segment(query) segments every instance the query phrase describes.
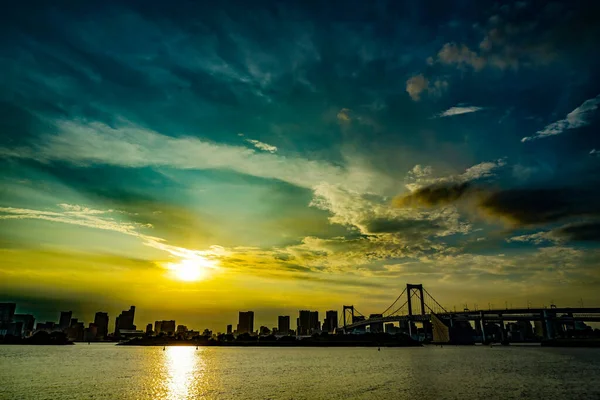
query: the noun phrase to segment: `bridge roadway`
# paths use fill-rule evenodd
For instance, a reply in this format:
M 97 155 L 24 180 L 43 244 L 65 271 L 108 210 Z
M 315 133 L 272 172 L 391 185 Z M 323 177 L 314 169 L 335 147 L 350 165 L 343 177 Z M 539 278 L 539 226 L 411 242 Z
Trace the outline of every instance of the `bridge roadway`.
M 600 308 L 521 308 L 519 309 L 474 310 L 470 310 L 459 312 L 451 312 L 436 314 L 434 315 L 443 320 L 464 321 L 478 321 L 482 319 L 489 321 L 533 321 L 556 320 L 568 322 L 576 321 L 589 322 L 600 322 Z M 422 322 L 431 320 L 431 314 L 396 315 L 378 318 L 371 318 L 356 322 L 345 326 L 345 330 L 350 330 L 368 325 L 403 321 Z

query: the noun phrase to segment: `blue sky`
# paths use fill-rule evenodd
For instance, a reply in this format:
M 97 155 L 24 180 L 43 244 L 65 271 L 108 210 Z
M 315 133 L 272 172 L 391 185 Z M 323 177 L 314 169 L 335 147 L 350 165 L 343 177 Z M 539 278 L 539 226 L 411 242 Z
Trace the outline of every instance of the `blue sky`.
M 598 302 L 600 221 L 600 136 L 600 55 L 596 49 L 598 6 L 591 2 L 422 2 L 254 2 L 220 2 L 209 6 L 200 2 L 87 2 L 23 3 L 7 9 L 1 18 L 0 62 L 0 252 L 0 295 L 50 317 L 55 307 L 76 304 L 82 314 L 101 309 L 118 310 L 135 303 L 145 319 L 174 316 L 190 323 L 223 324 L 241 307 L 259 310 L 268 324 L 277 313 L 294 313 L 299 307 L 336 308 L 351 301 L 372 313 L 386 308 L 406 282 L 422 282 L 447 305 L 496 302 L 577 304 L 581 299 Z M 204 271 L 202 280 L 178 282 L 177 269 L 191 259 Z

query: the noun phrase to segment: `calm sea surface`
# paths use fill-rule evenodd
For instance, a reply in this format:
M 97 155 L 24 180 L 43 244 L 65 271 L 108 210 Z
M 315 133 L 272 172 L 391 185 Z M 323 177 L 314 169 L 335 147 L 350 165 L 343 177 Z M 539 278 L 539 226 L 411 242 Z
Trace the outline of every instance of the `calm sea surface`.
M 80 344 L 72 346 L 0 346 L 0 399 L 372 399 L 600 399 L 600 349 L 567 349 L 532 347 L 464 347 L 382 348 L 379 353 L 376 348 L 222 348 L 168 347 L 119 347 L 109 344 Z

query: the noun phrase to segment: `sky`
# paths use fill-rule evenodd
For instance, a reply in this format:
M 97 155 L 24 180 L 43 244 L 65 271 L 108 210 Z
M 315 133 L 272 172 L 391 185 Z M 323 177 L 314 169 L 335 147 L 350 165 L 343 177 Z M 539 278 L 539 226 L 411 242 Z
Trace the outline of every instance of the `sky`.
M 109 311 L 112 326 L 117 313 L 135 304 L 138 328 L 157 319 L 172 319 L 196 329 L 225 330 L 225 324 L 236 324 L 238 310 L 255 310 L 255 325 L 275 326 L 277 315 L 297 316 L 298 309 L 329 310 L 352 304 L 364 314 L 382 312 L 409 283 L 422 283 L 437 301 L 449 308 L 503 306 L 600 305 L 600 55 L 598 48 L 600 5 L 595 2 L 355 1 L 287 2 L 97 1 L 20 2 L 2 11 L 0 25 L 0 301 L 17 301 L 19 312 L 32 312 L 41 320 L 57 320 L 60 310 L 72 310 L 80 320 L 91 321 L 96 311 Z

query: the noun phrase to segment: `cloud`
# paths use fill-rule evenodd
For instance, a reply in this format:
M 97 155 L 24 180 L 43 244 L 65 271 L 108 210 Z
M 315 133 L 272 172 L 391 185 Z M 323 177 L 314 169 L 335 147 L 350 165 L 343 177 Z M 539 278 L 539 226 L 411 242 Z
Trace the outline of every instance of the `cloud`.
M 452 116 L 476 112 L 484 109 L 483 107 L 471 106 L 454 106 L 456 107 L 452 107 L 447 110 L 436 115 L 437 118 L 440 118 Z
M 522 138 L 520 142 L 525 142 L 548 137 L 558 135 L 567 130 L 583 127 L 589 125 L 593 111 L 595 111 L 600 103 L 600 94 L 594 98 L 586 100 L 578 107 L 572 111 L 563 119 L 552 123 L 546 126 L 541 130 L 536 132 L 536 134 L 531 136 Z
M 484 215 L 497 219 L 503 220 L 516 227 L 543 225 L 575 217 L 591 217 L 600 216 L 600 206 L 599 195 L 596 191 L 588 189 L 572 188 L 533 189 L 527 188 L 495 190 L 467 183 L 454 183 L 449 182 L 420 188 L 412 193 L 396 198 L 394 204 L 400 207 L 432 207 L 449 204 L 466 197 L 475 198 L 477 207 Z
M 478 55 L 477 53 L 471 50 L 465 44 L 459 45 L 455 43 L 446 43 L 438 53 L 437 55 L 437 59 L 444 64 L 455 64 L 459 66 L 463 66 L 467 65 L 472 67 L 477 71 L 481 70 L 486 64 L 486 60 Z
M 430 207 L 450 204 L 465 196 L 472 186 L 469 182 L 457 183 L 442 183 L 420 188 L 410 194 L 394 199 L 393 204 L 398 207 Z
M 432 96 L 437 97 L 441 96 L 448 86 L 448 82 L 443 80 L 438 79 L 431 83 L 423 74 L 419 74 L 409 78 L 406 82 L 406 91 L 414 101 L 420 101 L 422 93 L 425 92 Z
M 596 150 L 597 149 L 592 149 L 589 153 L 589 155 L 597 157 L 600 157 L 600 151 Z
M 263 178 L 280 180 L 297 186 L 311 189 L 321 183 L 337 184 L 362 192 L 378 191 L 377 186 L 388 180 L 380 174 L 361 167 L 349 165 L 345 168 L 323 161 L 316 161 L 292 156 L 286 157 L 271 153 L 258 153 L 245 147 L 214 143 L 194 137 L 175 137 L 164 135 L 152 130 L 142 128 L 126 121 L 120 121 L 115 128 L 99 122 L 69 121 L 60 120 L 54 123 L 58 134 L 41 136 L 37 144 L 32 146 L 13 149 L 0 148 L 0 156 L 30 159 L 45 163 L 60 161 L 83 167 L 101 164 L 132 168 L 151 167 L 168 167 L 178 169 L 195 169 L 199 170 L 216 169 L 232 170 L 239 173 Z
M 347 108 L 342 108 L 337 114 L 337 118 L 340 123 L 349 123 L 351 120 L 351 110 Z
M 252 144 L 257 148 L 261 150 L 273 153 L 277 152 L 278 148 L 275 146 L 264 143 L 257 140 L 250 139 L 246 139 L 246 141 Z
M 95 229 L 111 231 L 139 238 L 144 245 L 166 252 L 175 257 L 188 259 L 193 258 L 214 258 L 223 254 L 225 250 L 220 246 L 211 246 L 209 250 L 194 250 L 167 244 L 164 239 L 142 233 L 142 229 L 153 228 L 150 224 L 120 221 L 112 216 L 120 213 L 116 210 L 97 210 L 78 205 L 64 204 L 58 204 L 59 210 L 55 211 L 8 207 L 0 207 L 0 220 L 21 219 L 34 219 L 80 226 Z
M 573 188 L 533 189 L 522 188 L 496 191 L 484 196 L 479 203 L 479 207 L 486 215 L 502 219 L 516 226 L 526 226 L 546 224 L 573 217 L 600 215 L 600 203 L 598 199 L 598 194 L 590 190 Z
M 579 241 L 600 242 L 600 221 L 592 221 L 584 223 L 572 224 L 564 226 L 552 231 L 552 234 L 556 237 L 570 241 Z
M 472 166 L 466 169 L 462 174 L 437 177 L 432 176 L 434 172 L 432 166 L 425 166 L 417 165 L 407 174 L 406 181 L 406 187 L 410 192 L 414 192 L 421 188 L 433 185 L 446 184 L 458 184 L 483 179 L 491 178 L 495 176 L 497 169 L 504 167 L 506 163 L 504 159 L 500 159 L 492 162 L 483 162 Z

